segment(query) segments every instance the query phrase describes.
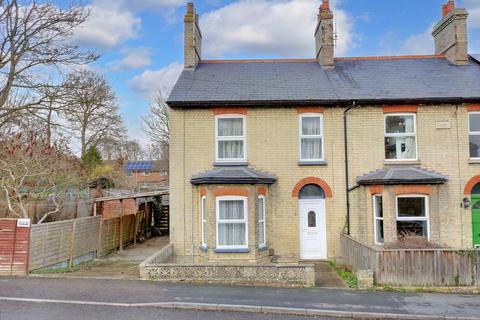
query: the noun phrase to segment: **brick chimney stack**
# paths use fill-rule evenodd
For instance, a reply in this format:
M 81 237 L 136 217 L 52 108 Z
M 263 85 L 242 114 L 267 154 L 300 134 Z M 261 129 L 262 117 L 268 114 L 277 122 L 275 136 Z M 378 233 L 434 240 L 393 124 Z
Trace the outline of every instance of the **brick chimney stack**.
M 468 13 L 465 9 L 455 8 L 455 0 L 450 0 L 442 6 L 442 18 L 434 28 L 432 34 L 435 41 L 435 54 L 445 54 L 451 62 L 457 65 L 463 65 L 468 64 L 468 50 L 467 27 L 467 23 Z
M 184 68 L 195 68 L 201 59 L 201 52 L 202 36 L 199 25 L 198 20 L 198 16 L 196 13 L 195 8 L 193 3 L 189 2 L 187 5 L 187 11 L 184 17 Z
M 316 58 L 319 62 L 325 69 L 329 69 L 334 68 L 334 37 L 333 20 L 334 16 L 332 11 L 330 9 L 329 0 L 323 0 L 323 2 L 319 9 L 319 13 L 317 17 L 317 24 L 315 32 L 316 54 Z

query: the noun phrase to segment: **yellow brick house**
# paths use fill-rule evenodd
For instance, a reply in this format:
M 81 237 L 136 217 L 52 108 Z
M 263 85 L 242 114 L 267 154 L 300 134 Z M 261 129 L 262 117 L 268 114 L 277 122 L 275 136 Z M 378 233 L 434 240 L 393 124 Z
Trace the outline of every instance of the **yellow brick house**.
M 443 7 L 443 16 L 434 29 L 435 53 L 426 56 L 334 58 L 333 12 L 325 0 L 318 13 L 318 24 L 315 31 L 316 53 L 307 59 L 239 60 L 201 60 L 202 35 L 193 3 L 188 4 L 185 19 L 185 67 L 168 100 L 171 122 L 170 169 L 171 239 L 176 255 L 189 263 L 234 263 L 259 264 L 274 262 L 295 263 L 306 260 L 322 260 L 341 257 L 340 236 L 344 232 L 368 246 L 380 246 L 394 242 L 405 233 L 423 236 L 433 243 L 450 248 L 471 248 L 480 243 L 480 57 L 467 52 L 467 12 L 450 1 Z

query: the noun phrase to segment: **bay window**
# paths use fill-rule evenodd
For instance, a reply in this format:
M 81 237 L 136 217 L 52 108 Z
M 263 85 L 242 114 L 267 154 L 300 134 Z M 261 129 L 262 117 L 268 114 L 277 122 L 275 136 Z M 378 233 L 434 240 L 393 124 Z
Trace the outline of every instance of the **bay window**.
M 479 159 L 480 161 L 480 112 L 473 112 L 469 113 L 469 146 L 470 158 L 473 159 Z
M 417 158 L 416 125 L 416 114 L 391 114 L 385 116 L 385 160 L 416 160 Z
M 383 211 L 383 200 L 381 195 L 374 195 L 373 197 L 373 201 L 374 223 L 374 230 L 375 244 L 383 244 L 384 242 L 384 232 Z
M 300 116 L 300 161 L 308 162 L 317 161 L 323 161 L 323 118 L 321 114 L 304 114 Z
M 247 222 L 248 216 L 247 201 L 247 197 L 227 196 L 217 197 L 216 202 L 217 232 L 217 249 L 248 249 L 248 231 Z
M 216 117 L 216 162 L 245 162 L 247 158 L 246 155 L 246 134 L 245 117 L 240 115 L 224 115 Z
M 265 197 L 262 195 L 258 197 L 257 207 L 258 205 L 258 227 L 259 243 L 259 247 L 266 247 L 266 230 L 265 219 L 266 221 L 265 212 Z
M 429 240 L 429 224 L 428 201 L 428 197 L 420 195 L 409 195 L 407 196 L 399 196 L 396 198 L 397 216 L 397 234 L 399 237 L 410 236 L 422 236 Z

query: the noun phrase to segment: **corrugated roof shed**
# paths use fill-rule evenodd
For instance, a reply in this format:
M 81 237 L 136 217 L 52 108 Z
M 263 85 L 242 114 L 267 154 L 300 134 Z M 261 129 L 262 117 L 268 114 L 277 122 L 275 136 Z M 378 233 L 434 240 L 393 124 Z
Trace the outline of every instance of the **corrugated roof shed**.
M 171 107 L 192 106 L 211 106 L 220 104 L 231 104 L 256 105 L 312 103 L 337 104 L 354 100 L 361 102 L 432 101 L 457 101 L 480 100 L 480 63 L 473 58 L 467 66 L 456 66 L 442 56 L 417 56 L 419 57 L 389 58 L 348 58 L 335 60 L 335 69 L 325 70 L 316 60 L 311 60 L 234 61 L 201 62 L 195 69 L 184 69 L 167 102 Z

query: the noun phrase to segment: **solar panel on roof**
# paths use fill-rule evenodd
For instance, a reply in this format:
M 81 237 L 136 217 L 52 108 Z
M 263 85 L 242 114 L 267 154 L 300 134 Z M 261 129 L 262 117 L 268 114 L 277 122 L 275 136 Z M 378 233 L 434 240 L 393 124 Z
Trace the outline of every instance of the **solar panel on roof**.
M 153 168 L 153 161 L 139 161 L 135 162 L 127 162 L 125 166 L 125 171 L 143 171 L 152 170 Z

